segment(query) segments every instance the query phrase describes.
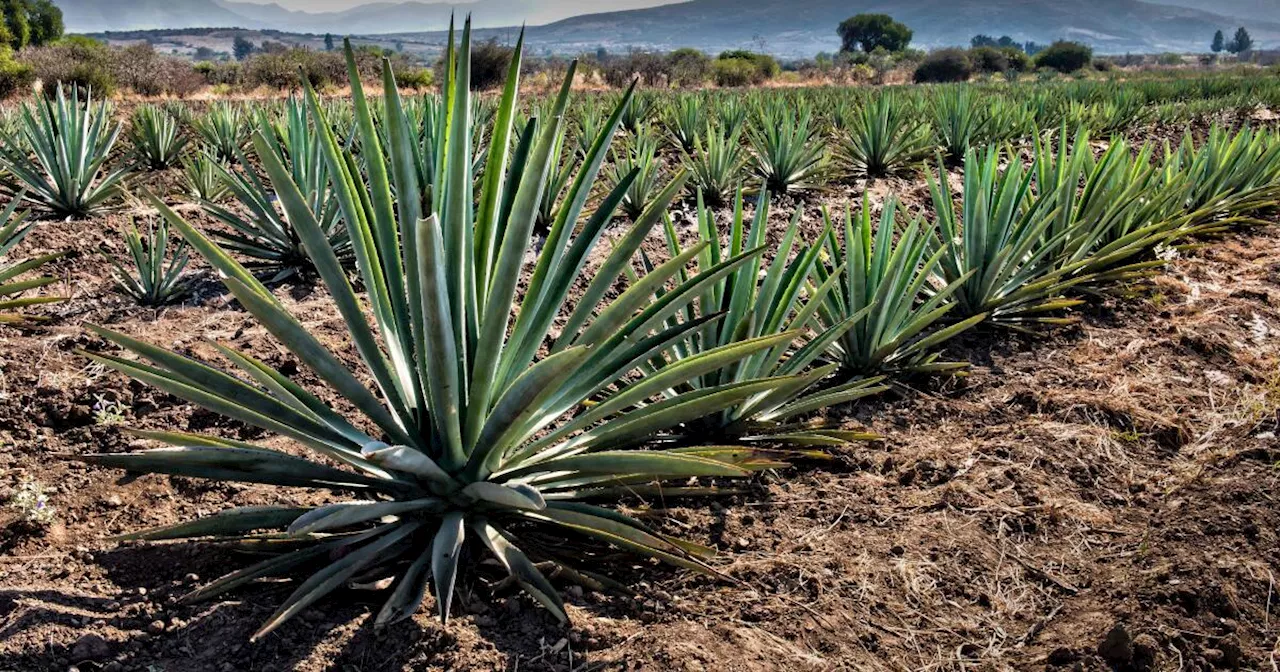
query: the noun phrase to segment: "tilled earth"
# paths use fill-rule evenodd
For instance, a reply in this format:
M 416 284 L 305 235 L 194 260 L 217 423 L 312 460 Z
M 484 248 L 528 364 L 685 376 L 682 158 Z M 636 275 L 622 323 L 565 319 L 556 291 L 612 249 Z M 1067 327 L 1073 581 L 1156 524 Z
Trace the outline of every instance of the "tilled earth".
M 721 549 L 716 565 L 730 580 L 711 580 L 592 548 L 592 562 L 635 589 L 635 595 L 595 594 L 565 587 L 573 626 L 561 627 L 528 600 L 475 571 L 465 574 L 450 624 L 440 625 L 429 604 L 411 621 L 377 634 L 369 626 L 381 594 L 351 589 L 331 597 L 257 644 L 247 638 L 293 588 L 289 582 L 264 583 L 212 603 L 180 606 L 177 596 L 249 560 L 205 544 L 122 545 L 104 542 L 106 536 L 210 513 L 230 505 L 323 501 L 307 492 L 152 476 L 136 478 L 57 459 L 58 455 L 125 449 L 134 442 L 123 427 L 211 432 L 286 447 L 278 440 L 92 366 L 75 350 L 106 347 L 81 326 L 91 321 L 188 352 L 211 354 L 205 339 L 229 342 L 286 369 L 293 359 L 204 275 L 185 304 L 157 311 L 135 307 L 111 291 L 108 268 L 95 250 L 118 239 L 124 215 L 42 224 L 24 247 L 26 254 L 70 248 L 79 254 L 55 266 L 72 301 L 45 309 L 55 319 L 37 331 L 0 331 L 0 494 L 6 497 L 26 478 L 44 484 L 56 509 L 56 522 L 44 532 L 23 527 L 7 509 L 0 521 L 0 670 L 134 670 L 176 672 L 212 670 L 605 670 L 1277 669 L 1280 623 L 1274 574 L 1280 566 L 1280 470 L 1280 231 L 1260 227 L 1184 252 L 1148 287 L 1096 298 L 1075 326 L 1036 336 L 980 329 L 954 343 L 947 355 L 975 363 L 970 377 L 908 389 L 837 413 L 845 426 L 871 429 L 885 438 L 835 451 L 832 458 L 762 475 L 745 494 L 717 501 L 646 501 L 643 513 L 664 529 Z M 276 292 L 321 339 L 341 349 L 345 333 L 323 290 L 297 280 Z M 780 227 L 789 216 L 786 205 L 772 217 Z

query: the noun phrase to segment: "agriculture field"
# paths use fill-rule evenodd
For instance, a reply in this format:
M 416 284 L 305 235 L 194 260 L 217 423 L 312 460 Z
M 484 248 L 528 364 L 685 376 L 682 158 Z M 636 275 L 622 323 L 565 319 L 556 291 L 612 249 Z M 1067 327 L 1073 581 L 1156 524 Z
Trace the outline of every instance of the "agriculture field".
M 890 87 L 576 93 L 519 97 L 515 62 L 499 95 L 471 94 L 465 37 L 439 94 L 402 96 L 394 80 L 353 82 L 353 96 L 252 101 L 102 102 L 70 89 L 6 109 L 0 129 L 0 329 L 0 489 L 0 670 L 280 670 L 1273 669 L 1280 657 L 1274 571 L 1280 564 L 1276 499 L 1280 420 L 1280 134 L 1280 82 L 1264 75 Z

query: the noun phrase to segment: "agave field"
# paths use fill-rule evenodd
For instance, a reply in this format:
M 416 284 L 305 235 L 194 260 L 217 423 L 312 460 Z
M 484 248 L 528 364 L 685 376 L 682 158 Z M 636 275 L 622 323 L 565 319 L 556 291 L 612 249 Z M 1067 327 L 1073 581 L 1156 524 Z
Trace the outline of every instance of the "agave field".
M 0 340 L 0 467 L 8 502 L 0 542 L 0 668 L 29 670 L 770 669 L 1155 669 L 1275 666 L 1280 638 L 1275 433 L 1280 427 L 1280 237 L 1272 228 L 1280 198 L 1280 81 L 1266 76 L 967 84 L 932 87 L 576 92 L 572 65 L 558 93 L 521 97 L 519 49 L 500 93 L 471 92 L 469 27 L 451 45 L 438 94 L 402 96 L 390 70 L 341 97 L 322 97 L 305 85 L 287 100 L 119 103 L 64 89 L 8 106 L 0 123 Z

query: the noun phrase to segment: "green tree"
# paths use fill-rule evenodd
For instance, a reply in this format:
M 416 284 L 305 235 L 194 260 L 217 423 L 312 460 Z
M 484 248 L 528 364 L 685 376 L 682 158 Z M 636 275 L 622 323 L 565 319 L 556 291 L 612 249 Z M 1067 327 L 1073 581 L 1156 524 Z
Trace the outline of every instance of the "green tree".
M 64 31 L 63 12 L 50 0 L 35 0 L 27 3 L 27 20 L 30 27 L 30 45 L 35 46 L 41 46 L 57 40 L 63 36 Z
M 233 42 L 233 53 L 236 60 L 243 61 L 255 51 L 255 45 L 243 36 L 237 36 Z
M 1213 53 L 1221 53 L 1225 48 L 1225 36 L 1221 30 L 1217 30 L 1213 38 L 1211 45 L 1211 49 Z
M 841 23 L 837 31 L 842 40 L 842 51 L 851 52 L 860 47 L 864 52 L 870 53 L 880 46 L 890 52 L 899 52 L 905 50 L 910 43 L 914 32 L 908 27 L 885 14 L 859 14 L 848 19 Z
M 1250 51 L 1253 47 L 1253 39 L 1245 27 L 1239 27 L 1231 43 L 1227 49 L 1232 53 L 1238 54 Z
M 335 51 L 334 36 L 330 33 L 326 33 L 324 40 L 324 46 L 326 51 Z
M 25 0 L 0 0 L 0 9 L 3 15 L 9 46 L 16 51 L 28 45 L 31 39 L 31 30 L 28 18 L 28 7 Z

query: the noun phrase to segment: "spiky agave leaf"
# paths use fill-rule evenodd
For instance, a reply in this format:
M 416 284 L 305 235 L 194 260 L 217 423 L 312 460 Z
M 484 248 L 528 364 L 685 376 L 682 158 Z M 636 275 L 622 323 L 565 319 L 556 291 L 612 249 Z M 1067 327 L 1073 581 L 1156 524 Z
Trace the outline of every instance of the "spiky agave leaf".
M 94 463 L 134 471 L 357 492 L 362 499 L 317 508 L 295 517 L 275 509 L 228 513 L 199 529 L 239 537 L 258 529 L 279 529 L 308 544 L 218 580 L 192 596 L 206 598 L 258 578 L 312 567 L 313 572 L 255 636 L 261 637 L 354 576 L 381 570 L 398 576 L 378 625 L 408 617 L 433 582 L 440 616 L 445 619 L 462 558 L 480 546 L 492 552 L 520 586 L 560 619 L 568 618 L 558 594 L 529 555 L 563 563 L 563 557 L 516 535 L 528 525 L 592 538 L 679 566 L 707 572 L 707 549 L 667 537 L 623 513 L 584 502 L 590 498 L 623 496 L 618 488 L 706 477 L 738 477 L 777 462 L 753 458 L 751 450 L 695 452 L 638 448 L 651 436 L 777 389 L 776 379 L 726 384 L 640 406 L 616 389 L 643 361 L 670 355 L 699 325 L 682 325 L 674 333 L 664 325 L 716 281 L 716 273 L 693 276 L 658 301 L 645 289 L 676 278 L 673 266 L 603 305 L 603 300 L 684 181 L 677 177 L 602 258 L 573 309 L 565 312 L 567 298 L 629 184 L 618 184 L 585 222 L 579 220 L 629 96 L 617 107 L 579 169 L 539 253 L 523 296 L 517 300 L 517 288 L 573 77 L 574 65 L 529 153 L 509 152 L 520 63 L 517 53 L 498 107 L 477 201 L 471 175 L 470 22 L 457 49 L 446 52 L 449 117 L 431 211 L 423 211 L 406 121 L 389 62 L 383 62 L 388 144 L 380 142 L 348 43 L 347 59 L 367 176 L 338 142 L 313 91 L 307 88 L 307 101 L 351 239 L 367 300 L 359 300 L 299 187 L 258 134 L 253 139 L 274 189 L 312 256 L 365 370 L 352 371 L 288 312 L 249 271 L 157 199 L 154 205 L 218 271 L 243 307 L 363 418 L 348 419 L 275 369 L 227 346 L 218 347 L 239 375 L 99 327 L 93 331 L 147 361 L 89 352 L 94 360 L 216 412 L 286 436 L 338 467 L 226 439 L 168 433 L 153 435 L 174 448 L 80 458 Z M 729 366 L 770 346 L 767 340 L 714 349 L 671 365 L 671 375 Z M 554 324 L 559 334 L 544 351 Z
M 685 166 L 689 176 L 689 189 L 694 195 L 701 194 L 705 203 L 713 207 L 719 207 L 728 203 L 741 179 L 742 169 L 748 161 L 737 130 L 725 137 L 717 128 L 709 126 L 694 137 L 692 150 L 685 154 Z
M 0 213 L 0 293 L 0 324 L 21 325 L 43 320 L 44 318 L 23 313 L 21 308 L 64 301 L 64 297 L 34 296 L 20 296 L 25 292 L 55 283 L 57 278 L 46 276 L 25 280 L 16 279 L 24 274 L 33 271 L 65 255 L 56 253 L 18 262 L 10 262 L 5 259 L 24 239 L 34 225 L 28 221 L 29 211 L 17 211 L 24 198 L 19 193 Z
M 77 87 L 68 98 L 60 84 L 53 98 L 42 98 L 33 104 L 22 106 L 21 138 L 6 133 L 0 136 L 0 169 L 5 173 L 5 185 L 11 196 L 24 190 L 28 201 L 58 217 L 83 217 L 100 211 L 121 194 L 122 185 L 128 174 L 127 167 L 106 172 L 105 165 L 121 132 L 121 124 L 113 122 L 110 107 L 104 101 L 95 106 L 90 96 L 81 102 Z
M 201 139 L 210 155 L 222 164 L 231 164 L 238 160 L 240 153 L 247 147 L 249 140 L 249 132 L 252 126 L 247 120 L 242 106 L 230 102 L 218 101 L 211 105 L 210 109 L 202 116 L 193 118 L 190 123 L 195 132 Z
M 837 325 L 855 315 L 865 315 L 828 347 L 833 357 L 850 377 L 922 373 L 961 372 L 968 363 L 939 361 L 937 346 L 982 321 L 987 315 L 979 314 L 941 328 L 934 329 L 955 306 L 951 296 L 973 271 L 943 286 L 935 277 L 945 249 L 930 250 L 930 242 L 936 233 L 920 218 L 915 218 L 899 230 L 896 221 L 900 207 L 894 198 L 887 201 L 875 228 L 869 202 L 864 198 L 860 213 L 856 220 L 847 207 L 843 218 L 843 246 L 827 211 L 823 213 L 829 232 L 824 239 L 824 252 L 834 268 L 818 265 L 816 275 L 818 283 L 836 277 L 836 285 L 824 298 L 817 314 L 824 325 Z
M 760 107 L 758 120 L 751 129 L 749 136 L 752 148 L 754 172 L 762 179 L 767 190 L 776 195 L 816 188 L 823 181 L 826 153 L 823 143 L 818 141 L 819 130 L 808 105 L 801 103 L 794 105 L 779 100 L 778 103 Z

